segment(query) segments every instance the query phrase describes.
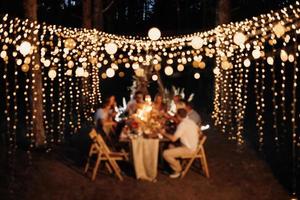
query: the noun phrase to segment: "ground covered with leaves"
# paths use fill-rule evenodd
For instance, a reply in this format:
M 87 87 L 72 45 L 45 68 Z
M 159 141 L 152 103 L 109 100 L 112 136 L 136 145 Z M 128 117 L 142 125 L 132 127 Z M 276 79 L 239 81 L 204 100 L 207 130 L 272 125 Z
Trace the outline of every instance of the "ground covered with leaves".
M 206 151 L 211 177 L 208 179 L 194 169 L 190 170 L 184 179 L 170 179 L 164 171 L 160 168 L 156 183 L 137 180 L 135 179 L 133 167 L 130 163 L 119 163 L 124 173 L 124 181 L 120 181 L 115 177 L 107 172 L 102 167 L 94 182 L 90 180 L 90 173 L 87 175 L 83 173 L 83 169 L 89 143 L 88 135 L 83 133 L 71 136 L 69 143 L 53 147 L 50 151 L 31 152 L 31 160 L 23 150 L 18 150 L 14 158 L 9 161 L 12 168 L 2 167 L 7 165 L 7 160 L 4 155 L 6 150 L 2 148 L 1 166 L 0 175 L 0 189 L 1 199 L 32 199 L 47 200 L 58 199 L 62 200 L 99 199 L 169 199 L 180 199 L 211 200 L 218 199 L 227 200 L 254 199 L 258 200 L 269 199 L 288 199 L 290 194 L 281 186 L 272 173 L 270 168 L 264 160 L 251 148 L 247 144 L 242 148 L 237 148 L 235 143 L 227 140 L 226 137 L 213 130 L 207 131 L 208 140 L 205 144 Z

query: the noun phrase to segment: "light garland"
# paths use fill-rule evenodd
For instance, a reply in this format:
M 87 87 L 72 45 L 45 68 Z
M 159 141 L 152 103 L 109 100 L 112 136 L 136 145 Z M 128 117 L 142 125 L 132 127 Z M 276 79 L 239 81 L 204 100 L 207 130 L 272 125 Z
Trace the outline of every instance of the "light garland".
M 212 58 L 216 58 L 216 67 L 212 70 L 215 75 L 214 108 L 213 116 L 215 125 L 230 139 L 235 140 L 241 145 L 244 141 L 243 134 L 246 105 L 248 101 L 248 86 L 251 67 L 255 67 L 255 97 L 257 109 L 256 117 L 260 150 L 264 146 L 265 107 L 268 102 L 265 99 L 268 84 L 265 83 L 265 77 L 270 67 L 272 83 L 272 108 L 274 136 L 277 146 L 279 141 L 278 123 L 282 122 L 281 126 L 285 131 L 290 130 L 284 127 L 289 125 L 289 114 L 286 109 L 288 88 L 286 80 L 288 63 L 294 63 L 292 115 L 293 145 L 298 140 L 296 132 L 297 128 L 296 124 L 297 114 L 296 97 L 298 52 L 294 55 L 290 53 L 290 45 L 292 40 L 296 45 L 299 32 L 299 2 L 277 11 L 273 11 L 244 21 L 219 26 L 211 30 L 173 37 L 162 37 L 159 29 L 152 29 L 149 33 L 149 38 L 139 37 L 114 35 L 95 30 L 65 28 L 60 26 L 41 24 L 27 20 L 11 19 L 8 15 L 4 16 L 0 24 L 1 58 L 5 64 L 3 78 L 5 83 L 6 103 L 5 115 L 8 123 L 7 130 L 10 134 L 9 138 L 11 147 L 15 145 L 19 111 L 17 97 L 20 81 L 18 81 L 20 73 L 26 73 L 25 102 L 27 109 L 25 117 L 30 123 L 26 122 L 28 139 L 32 141 L 30 147 L 36 142 L 33 134 L 33 120 L 38 117 L 35 108 L 31 112 L 28 105 L 37 103 L 37 95 L 36 71 L 40 68 L 43 84 L 42 92 L 43 102 L 43 117 L 47 139 L 49 143 L 63 141 L 67 119 L 71 132 L 81 127 L 83 120 L 92 120 L 92 114 L 95 110 L 95 105 L 101 102 L 100 86 L 99 81 L 100 70 L 102 79 L 115 77 L 115 75 L 124 76 L 122 67 L 131 68 L 136 74 L 142 76 L 149 72 L 148 77 L 160 81 L 157 74 L 163 72 L 168 76 L 172 76 L 175 68 L 179 73 L 191 64 L 195 69 L 194 78 L 199 80 L 201 70 L 209 67 L 205 62 Z M 277 77 L 276 64 L 280 56 L 281 62 L 280 77 Z M 13 74 L 15 83 L 10 83 L 6 76 Z M 7 68 L 14 58 L 15 69 Z M 295 37 L 291 38 L 292 30 L 298 30 Z M 81 102 L 84 97 L 88 101 L 81 107 Z M 268 51 L 264 46 L 271 46 L 272 52 Z M 32 94 L 28 90 L 28 85 L 32 85 Z M 33 96 L 33 102 L 29 102 L 29 95 Z M 278 95 L 277 86 L 282 90 Z M 282 82 L 278 82 L 278 78 L 282 78 Z M 276 57 L 276 51 L 281 53 Z M 16 86 L 14 91 L 11 86 Z

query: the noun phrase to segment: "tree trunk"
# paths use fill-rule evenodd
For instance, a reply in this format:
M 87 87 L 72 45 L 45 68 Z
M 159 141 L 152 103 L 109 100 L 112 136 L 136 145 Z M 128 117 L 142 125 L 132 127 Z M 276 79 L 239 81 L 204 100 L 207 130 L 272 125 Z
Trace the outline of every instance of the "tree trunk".
M 95 28 L 99 30 L 103 31 L 104 27 L 103 26 L 103 11 L 102 13 L 103 7 L 103 0 L 94 0 L 93 3 L 93 28 Z
M 217 14 L 217 25 L 229 23 L 230 21 L 231 5 L 231 0 L 220 0 L 218 1 Z
M 33 76 L 34 74 L 32 86 L 34 86 L 30 93 L 31 97 L 31 108 L 32 112 L 31 113 L 36 117 L 32 117 L 33 123 L 33 134 L 35 135 L 36 145 L 36 146 L 40 146 L 45 144 L 45 132 L 43 120 L 43 111 L 42 90 L 42 81 L 41 68 L 40 68 L 36 70 L 32 70 Z M 36 21 L 37 21 L 37 0 L 24 0 L 24 10 L 25 18 L 26 16 L 29 20 Z M 40 65 L 39 56 L 38 52 L 35 56 L 35 60 L 33 62 Z M 32 39 L 38 37 L 38 35 L 33 35 L 33 32 L 32 34 Z
M 82 27 L 84 28 L 88 28 L 88 29 L 92 28 L 92 1 L 90 0 L 82 0 Z

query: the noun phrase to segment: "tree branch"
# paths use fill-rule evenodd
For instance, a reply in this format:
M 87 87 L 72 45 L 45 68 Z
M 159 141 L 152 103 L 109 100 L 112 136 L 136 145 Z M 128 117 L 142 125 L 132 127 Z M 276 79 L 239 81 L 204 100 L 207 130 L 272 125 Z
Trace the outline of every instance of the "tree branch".
M 106 12 L 111 8 L 115 1 L 114 0 L 110 1 L 110 2 L 102 11 L 102 13 L 105 13 Z

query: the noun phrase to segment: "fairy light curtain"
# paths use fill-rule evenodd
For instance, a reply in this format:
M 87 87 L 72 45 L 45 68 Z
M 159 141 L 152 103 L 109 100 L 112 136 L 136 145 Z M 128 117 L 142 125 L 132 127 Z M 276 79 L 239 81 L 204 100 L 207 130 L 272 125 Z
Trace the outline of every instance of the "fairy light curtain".
M 194 78 L 199 79 L 203 69 L 207 67 L 205 63 L 210 59 L 216 59 L 216 65 L 213 71 L 215 75 L 214 106 L 213 118 L 215 124 L 224 134 L 228 134 L 228 138 L 240 144 L 244 143 L 244 133 L 246 110 L 250 100 L 255 102 L 256 114 L 255 119 L 259 149 L 264 148 L 265 128 L 268 123 L 272 125 L 272 138 L 277 146 L 280 142 L 280 131 L 292 136 L 293 155 L 295 159 L 299 151 L 300 141 L 297 124 L 299 124 L 299 107 L 296 101 L 299 97 L 298 86 L 298 60 L 300 48 L 298 44 L 300 31 L 299 26 L 299 1 L 288 7 L 239 22 L 221 25 L 212 30 L 174 37 L 161 37 L 159 29 L 154 28 L 149 31 L 150 39 L 145 37 L 123 36 L 110 34 L 96 30 L 66 28 L 59 26 L 42 24 L 16 18 L 11 18 L 7 15 L 2 18 L 0 26 L 1 88 L 1 101 L 6 103 L 3 109 L 11 150 L 15 148 L 19 127 L 25 127 L 25 133 L 29 147 L 34 147 L 35 141 L 32 128 L 32 118 L 36 117 L 34 111 L 30 107 L 31 102 L 36 100 L 34 90 L 35 77 L 33 71 L 40 70 L 42 74 L 43 118 L 46 131 L 46 142 L 50 143 L 64 141 L 64 131 L 80 128 L 82 121 L 91 120 L 97 104 L 101 102 L 100 85 L 100 79 L 112 78 L 116 75 L 123 77 L 125 68 L 131 68 L 138 75 L 143 75 L 144 66 L 154 67 L 152 80 L 157 80 L 156 72 L 162 72 L 169 76 L 173 74 L 175 70 L 182 71 L 187 67 L 191 66 L 195 68 Z M 272 112 L 272 120 L 267 120 L 266 112 Z M 296 164 L 294 161 L 294 174 L 296 169 Z

